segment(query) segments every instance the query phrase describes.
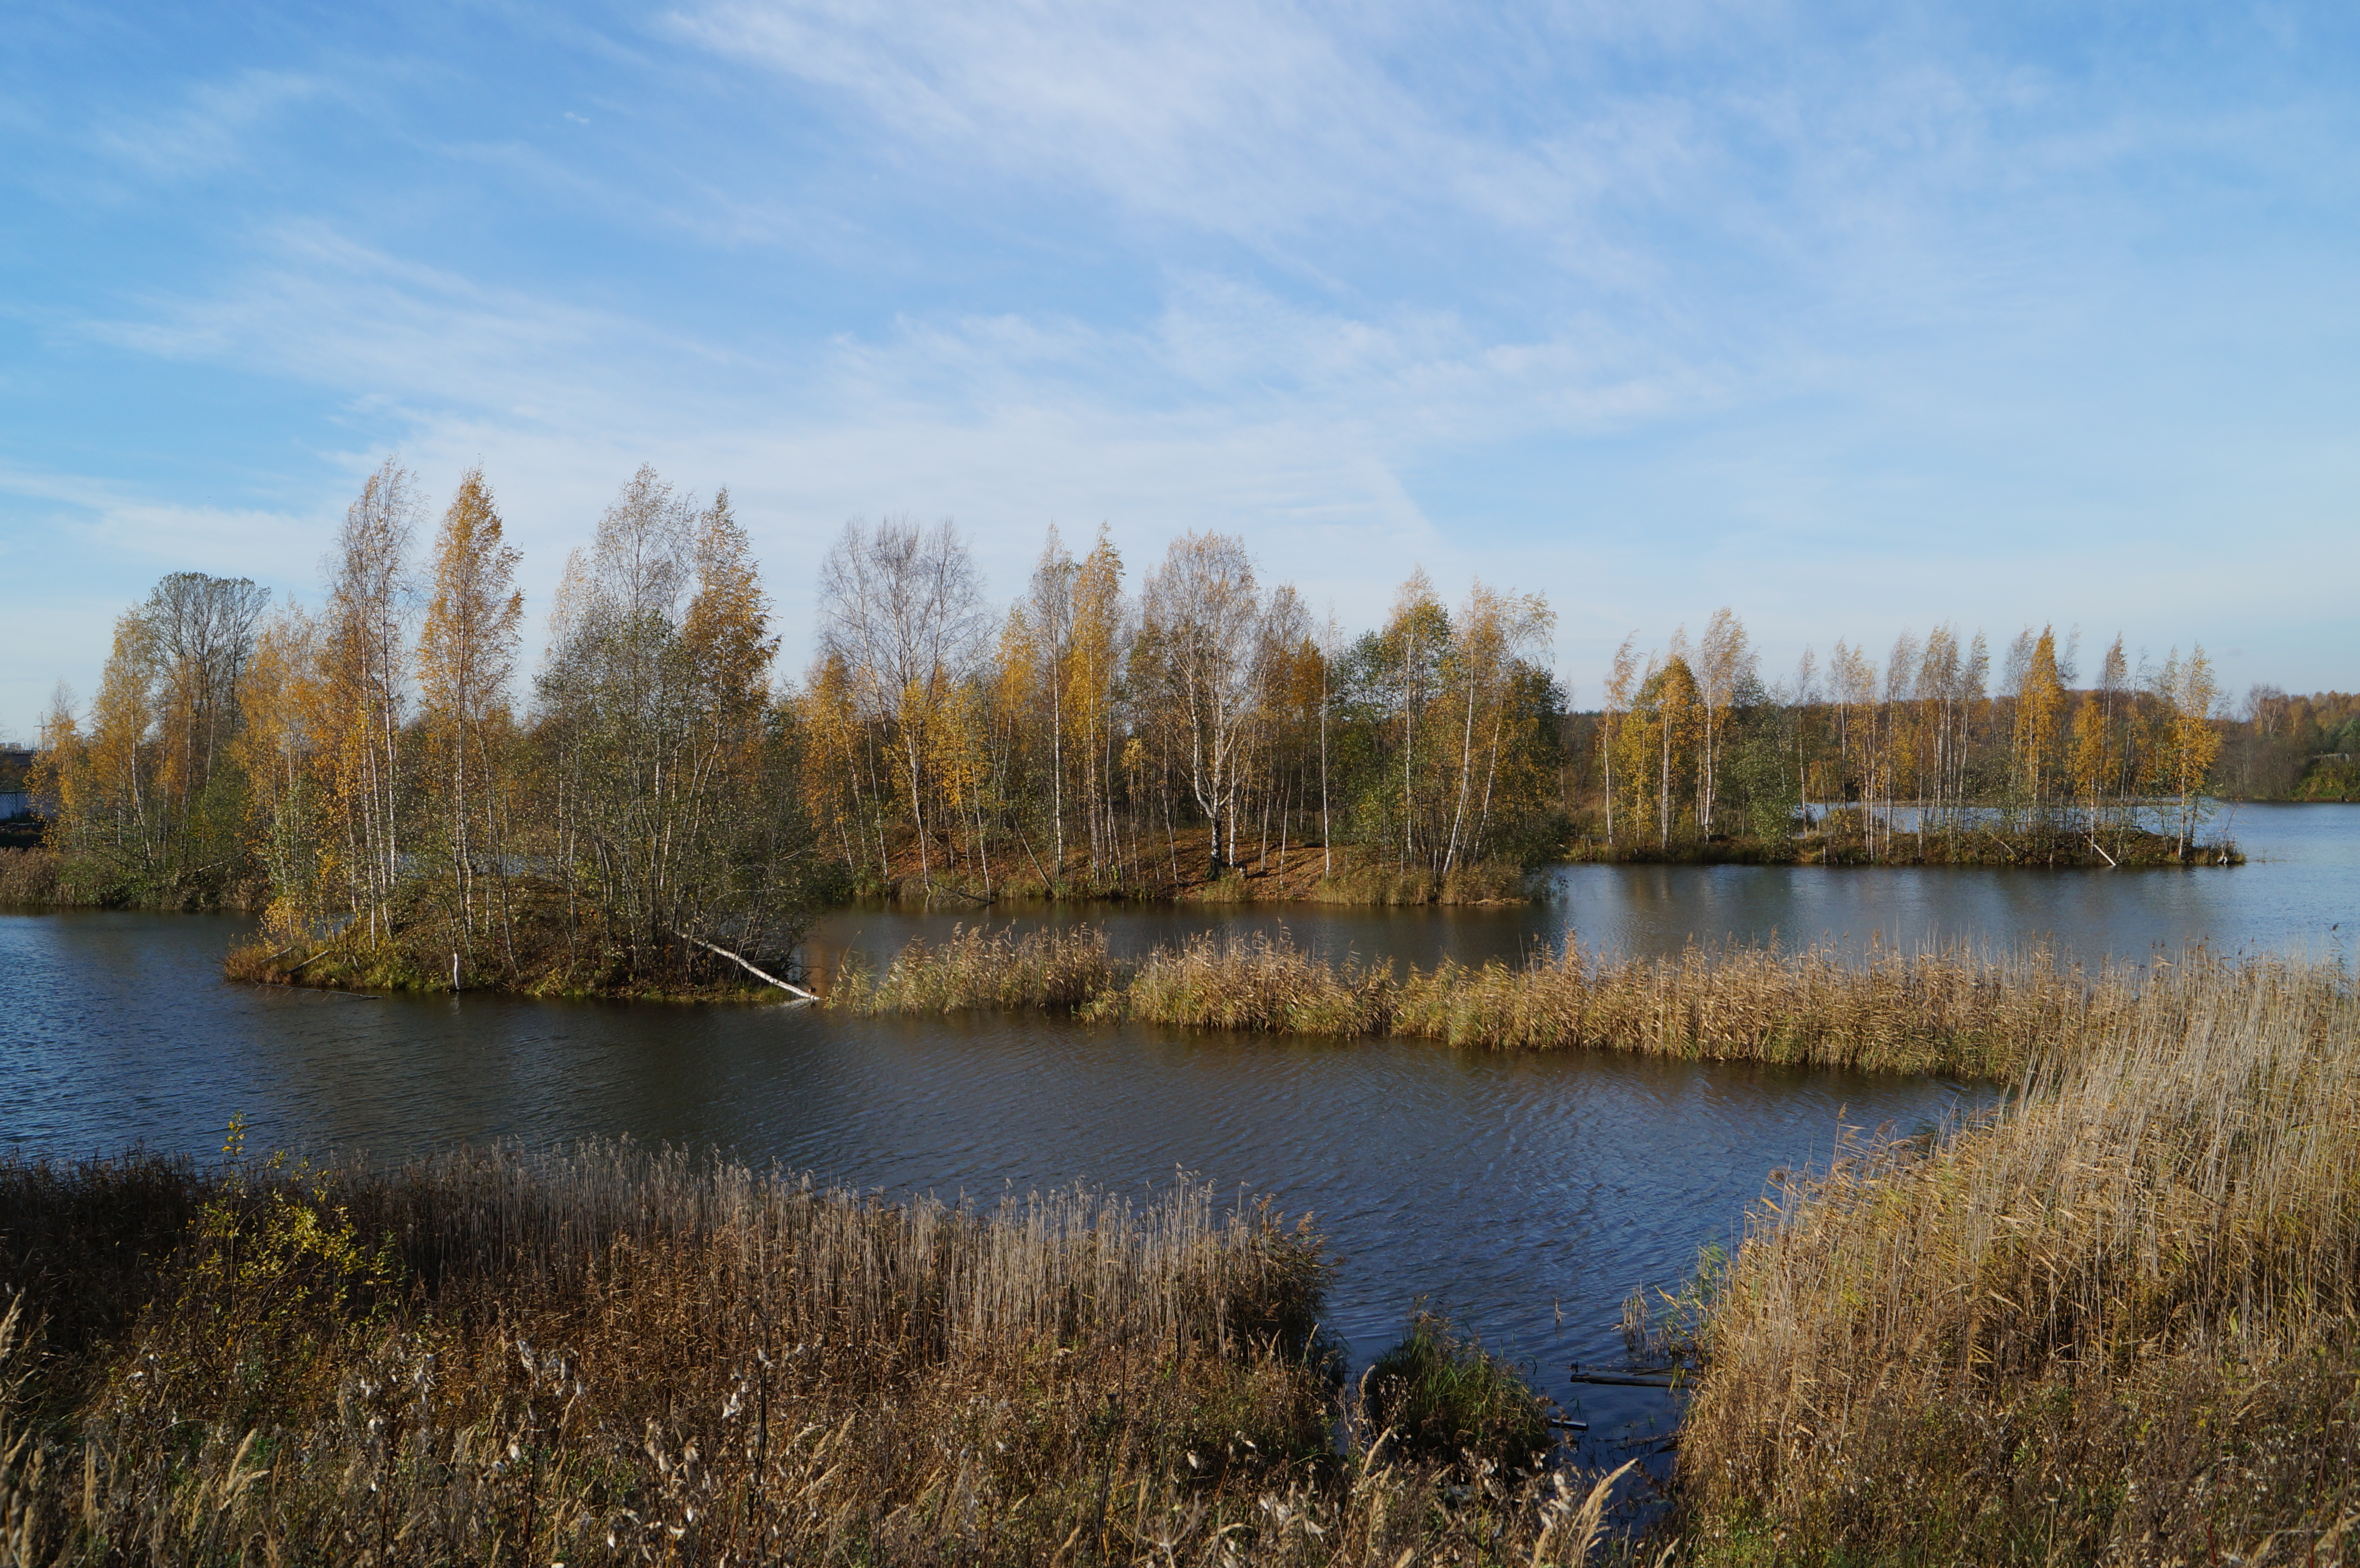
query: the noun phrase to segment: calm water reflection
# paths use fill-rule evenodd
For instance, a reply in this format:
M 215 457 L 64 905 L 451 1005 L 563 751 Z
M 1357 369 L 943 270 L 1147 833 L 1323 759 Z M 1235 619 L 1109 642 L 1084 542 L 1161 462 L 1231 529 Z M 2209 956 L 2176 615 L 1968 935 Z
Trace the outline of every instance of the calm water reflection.
M 1627 1290 L 1680 1279 L 1702 1243 L 1728 1240 L 1768 1170 L 1823 1157 L 1841 1122 L 1918 1127 L 1980 1102 L 1983 1092 L 1940 1082 L 1660 1062 L 1606 1055 L 1492 1055 L 1392 1043 L 1341 1044 L 1071 1026 L 1040 1018 L 862 1021 L 763 1009 L 524 1003 L 495 997 L 365 999 L 229 985 L 216 967 L 241 922 L 188 916 L 0 916 L 0 1139 L 24 1151 L 77 1152 L 131 1145 L 205 1153 L 233 1111 L 248 1116 L 255 1143 L 401 1152 L 497 1136 L 535 1143 L 618 1134 L 723 1149 L 861 1187 L 985 1195 L 1074 1181 L 1139 1191 L 1185 1170 L 1314 1212 L 1341 1257 L 1335 1322 L 1363 1356 L 1382 1347 L 1423 1293 L 1448 1303 L 1495 1345 L 1544 1364 L 1542 1386 L 1561 1394 L 1556 1366 L 1620 1354 L 1612 1322 Z M 2204 936 L 2227 946 L 2322 944 L 2360 881 L 2360 809 L 2246 811 L 2238 836 L 2270 859 L 2239 870 L 2120 876 L 1572 867 L 1550 904 L 1500 911 L 1110 911 L 1119 941 L 1133 946 L 1209 923 L 1286 924 L 1303 941 L 1415 960 L 1513 954 L 1576 929 L 1590 942 L 1645 952 L 1699 936 L 1908 942 L 1942 934 L 2001 941 L 2051 932 L 2081 951 L 2125 953 Z M 842 911 L 824 933 L 834 945 L 885 948 L 956 918 Z M 1643 1391 L 1584 1397 L 1601 1428 L 1665 1414 Z
M 1804 946 L 1821 940 L 1856 948 L 1873 942 L 1905 947 L 1954 940 L 1997 945 L 2040 940 L 2081 959 L 2144 958 L 2155 948 L 2205 942 L 2226 951 L 2305 949 L 2323 956 L 2350 937 L 2360 905 L 2360 805 L 2223 807 L 2207 832 L 2227 832 L 2254 860 L 2246 866 L 2110 872 L 1863 867 L 1579 866 L 1557 868 L 1543 879 L 1544 899 L 1529 905 L 1453 910 L 1341 909 L 1305 904 L 1176 908 L 1107 905 L 1070 910 L 1014 904 L 983 911 L 947 906 L 921 913 L 881 908 L 839 910 L 816 931 L 815 955 L 832 964 L 848 949 L 887 958 L 912 935 L 942 937 L 957 925 L 1087 920 L 1106 925 L 1118 950 L 1131 953 L 1207 929 L 1286 931 L 1297 942 L 1334 956 L 1347 952 L 1430 964 L 1445 953 L 1469 963 L 1555 950 L 1572 935 L 1592 949 L 1645 954 L 1677 950 L 1693 937 Z

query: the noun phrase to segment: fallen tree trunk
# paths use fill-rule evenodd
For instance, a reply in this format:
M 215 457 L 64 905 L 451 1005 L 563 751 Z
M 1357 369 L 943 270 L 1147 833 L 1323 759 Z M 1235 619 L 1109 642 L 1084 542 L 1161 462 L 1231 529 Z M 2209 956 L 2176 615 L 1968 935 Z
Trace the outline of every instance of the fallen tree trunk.
M 1577 1384 L 1667 1388 L 1677 1386 L 1672 1375 L 1640 1375 L 1582 1371 L 1578 1366 L 1572 1371 L 1570 1381 Z
M 795 1005 L 804 1005 L 821 1001 L 816 994 L 781 979 L 762 970 L 740 955 L 718 945 L 693 936 L 683 931 L 675 931 L 676 935 L 694 945 L 729 960 L 758 978 L 799 998 Z

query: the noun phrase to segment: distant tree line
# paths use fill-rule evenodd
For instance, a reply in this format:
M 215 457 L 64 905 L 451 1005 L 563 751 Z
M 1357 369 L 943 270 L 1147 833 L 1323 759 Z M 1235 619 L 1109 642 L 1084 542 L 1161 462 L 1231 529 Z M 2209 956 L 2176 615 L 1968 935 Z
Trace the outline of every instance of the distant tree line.
M 1604 702 L 1591 727 L 1593 825 L 1612 853 L 1667 851 L 1720 839 L 1786 840 L 1801 829 L 1866 858 L 2021 859 L 2024 850 L 2075 840 L 2105 857 L 2161 837 L 2184 857 L 2199 825 L 2223 737 L 2217 683 L 2202 646 L 2134 668 L 2118 636 L 2085 685 L 2078 684 L 2074 650 L 2047 627 L 2019 633 L 1994 672 L 1987 637 L 1945 626 L 1899 637 L 1882 666 L 1863 648 L 1838 640 L 1824 666 L 1808 647 L 1789 681 L 1765 684 L 1742 621 L 1724 607 L 1693 646 L 1681 632 L 1643 661 L 1632 637 L 1618 649 L 1602 685 Z
M 2225 727 L 2223 754 L 2215 770 L 2221 792 L 2245 799 L 2360 800 L 2360 693 L 2323 692 L 2293 696 L 2273 684 L 2250 687 L 2241 720 Z

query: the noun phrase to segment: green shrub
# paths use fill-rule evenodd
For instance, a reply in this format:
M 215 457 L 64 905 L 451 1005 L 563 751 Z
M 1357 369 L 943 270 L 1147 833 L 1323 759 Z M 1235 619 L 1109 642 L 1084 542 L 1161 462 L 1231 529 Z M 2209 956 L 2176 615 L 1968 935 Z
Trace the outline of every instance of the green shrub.
M 1420 1309 L 1404 1338 L 1377 1359 L 1362 1381 L 1363 1411 L 1373 1431 L 1393 1432 L 1388 1450 L 1413 1457 L 1448 1461 L 1465 1455 L 1514 1468 L 1529 1467 L 1550 1443 L 1545 1403 L 1512 1365 L 1484 1350 L 1473 1337 L 1462 1335 L 1446 1316 Z

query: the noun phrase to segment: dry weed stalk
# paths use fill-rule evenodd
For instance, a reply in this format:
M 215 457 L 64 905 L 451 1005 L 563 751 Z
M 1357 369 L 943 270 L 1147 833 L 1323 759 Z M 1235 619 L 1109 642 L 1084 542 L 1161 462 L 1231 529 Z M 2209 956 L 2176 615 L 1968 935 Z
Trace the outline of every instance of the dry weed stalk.
M 608 1147 L 562 1159 L 460 1153 L 391 1171 L 195 1167 L 139 1158 L 62 1167 L 0 1161 L 0 1260 L 12 1290 L 0 1327 L 0 1539 L 9 1563 L 1088 1563 L 1386 1564 L 1513 1553 L 1519 1562 L 1581 1561 L 1595 1544 L 1597 1515 L 1570 1477 L 1380 1465 L 1339 1454 L 1317 1323 L 1325 1273 L 1317 1239 L 1261 1207 L 1220 1209 L 1196 1186 L 1141 1204 L 1073 1192 L 1012 1202 L 989 1214 L 927 1202 L 893 1205 L 727 1164 Z M 35 1318 L 50 1323 L 44 1355 L 27 1353 Z
M 1693 1510 L 1728 1542 L 1752 1541 L 1789 1561 L 1910 1555 L 1912 1561 L 2339 1562 L 2360 1480 L 2360 1010 L 2339 969 L 2297 962 L 2162 965 L 2098 1040 L 2043 1055 L 2005 1112 L 1944 1140 L 1869 1143 L 1819 1180 L 1792 1183 L 1764 1211 L 1721 1287 L 1706 1338 L 1710 1365 L 1685 1431 L 1680 1474 Z

